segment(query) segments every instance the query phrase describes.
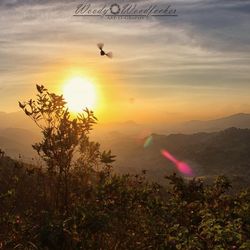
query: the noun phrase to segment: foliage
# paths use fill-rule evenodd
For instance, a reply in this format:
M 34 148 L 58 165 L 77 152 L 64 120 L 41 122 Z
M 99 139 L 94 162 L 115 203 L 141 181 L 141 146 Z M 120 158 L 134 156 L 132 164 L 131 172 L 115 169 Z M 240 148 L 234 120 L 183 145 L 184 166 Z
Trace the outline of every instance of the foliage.
M 52 195 L 49 201 L 50 205 L 55 202 L 55 208 L 67 208 L 70 201 L 69 196 L 70 173 L 73 166 L 73 157 L 78 149 L 80 153 L 80 160 L 82 164 L 89 164 L 95 162 L 95 164 L 102 162 L 105 164 L 112 162 L 112 156 L 110 152 L 100 152 L 100 146 L 98 143 L 90 142 L 88 135 L 93 125 L 97 120 L 92 111 L 90 111 L 86 108 L 81 114 L 78 114 L 76 118 L 71 119 L 68 109 L 65 107 L 66 103 L 61 94 L 60 96 L 50 92 L 42 85 L 36 85 L 38 93 L 36 101 L 31 99 L 27 102 L 19 103 L 20 108 L 33 120 L 42 131 L 43 139 L 40 143 L 36 143 L 33 147 L 45 162 L 46 164 L 53 183 L 56 195 Z M 53 181 L 56 177 L 56 183 Z
M 250 193 L 246 191 L 233 195 L 228 194 L 229 185 L 227 179 L 221 177 L 211 185 L 205 185 L 199 180 L 186 181 L 174 174 L 167 177 L 171 185 L 167 189 L 153 183 L 148 183 L 145 179 L 145 174 L 134 176 L 125 175 L 121 176 L 111 175 L 103 177 L 102 171 L 89 173 L 84 182 L 80 182 L 77 175 L 74 180 L 75 188 L 71 190 L 72 201 L 69 205 L 69 213 L 53 210 L 44 202 L 42 193 L 43 183 L 38 181 L 42 174 L 38 169 L 31 175 L 25 170 L 28 166 L 9 160 L 9 164 L 1 159 L 1 201 L 0 240 L 5 249 L 44 249 L 249 249 L 250 217 Z M 50 176 L 45 174 L 45 183 Z M 4 181 L 8 177 L 8 181 Z

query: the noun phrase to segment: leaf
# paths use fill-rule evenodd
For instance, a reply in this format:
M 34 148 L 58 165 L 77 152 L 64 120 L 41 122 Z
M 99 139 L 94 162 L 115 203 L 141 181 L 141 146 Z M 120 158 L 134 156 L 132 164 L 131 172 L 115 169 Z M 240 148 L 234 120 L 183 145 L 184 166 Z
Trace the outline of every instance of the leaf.
M 24 109 L 25 113 L 27 116 L 31 116 L 33 114 L 30 112 L 26 109 Z
M 18 104 L 19 102 L 19 106 L 21 109 L 25 108 L 26 105 L 21 103 L 19 100 Z
M 39 86 L 37 83 L 36 86 L 37 90 L 41 95 L 42 91 L 42 86 Z

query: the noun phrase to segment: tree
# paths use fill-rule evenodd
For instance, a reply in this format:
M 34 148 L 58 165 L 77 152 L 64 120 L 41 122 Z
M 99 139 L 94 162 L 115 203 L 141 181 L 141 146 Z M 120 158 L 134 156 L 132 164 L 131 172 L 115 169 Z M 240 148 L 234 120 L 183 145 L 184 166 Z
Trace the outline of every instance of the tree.
M 97 120 L 93 112 L 86 108 L 82 113 L 78 114 L 76 118 L 72 118 L 69 111 L 66 107 L 66 103 L 62 95 L 58 95 L 51 93 L 42 85 L 36 85 L 37 90 L 38 92 L 36 100 L 31 99 L 26 102 L 19 102 L 20 107 L 36 124 L 41 130 L 43 136 L 42 141 L 32 146 L 45 162 L 47 166 L 47 170 L 51 177 L 52 183 L 51 181 L 50 191 L 55 191 L 54 195 L 50 195 L 50 201 L 52 203 L 55 196 L 55 206 L 61 210 L 68 209 L 69 197 L 69 183 L 70 173 L 74 166 L 74 158 L 78 150 L 79 154 L 79 159 L 82 164 L 91 167 L 93 162 L 97 163 L 105 163 L 108 167 L 110 163 L 114 161 L 110 151 L 101 153 L 99 143 L 89 142 L 89 134 Z

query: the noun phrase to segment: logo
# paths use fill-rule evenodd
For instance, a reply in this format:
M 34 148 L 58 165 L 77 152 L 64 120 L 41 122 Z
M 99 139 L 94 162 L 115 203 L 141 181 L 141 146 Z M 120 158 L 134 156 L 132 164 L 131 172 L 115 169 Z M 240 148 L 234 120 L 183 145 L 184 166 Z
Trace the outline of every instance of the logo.
M 117 4 L 112 4 L 110 7 L 110 12 L 114 15 L 116 15 L 120 13 L 121 9 L 119 5 Z
M 98 3 L 94 4 L 86 1 L 78 5 L 73 16 L 90 17 L 98 17 L 110 19 L 141 19 L 153 17 L 157 17 L 161 18 L 168 17 L 174 17 L 178 16 L 177 11 L 171 4 L 151 4 L 140 2 L 140 4 L 136 3 L 122 3 L 124 4 L 112 3 L 111 4 L 105 3 L 106 4 Z

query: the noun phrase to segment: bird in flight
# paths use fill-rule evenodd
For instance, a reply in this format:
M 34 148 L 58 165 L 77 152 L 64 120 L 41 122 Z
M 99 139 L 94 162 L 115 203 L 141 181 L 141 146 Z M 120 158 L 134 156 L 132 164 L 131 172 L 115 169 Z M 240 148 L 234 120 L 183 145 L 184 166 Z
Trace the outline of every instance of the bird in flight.
M 112 52 L 110 52 L 106 53 L 103 49 L 104 45 L 103 43 L 98 43 L 97 45 L 100 50 L 100 55 L 102 56 L 106 56 L 110 58 L 114 57 L 113 56 Z

